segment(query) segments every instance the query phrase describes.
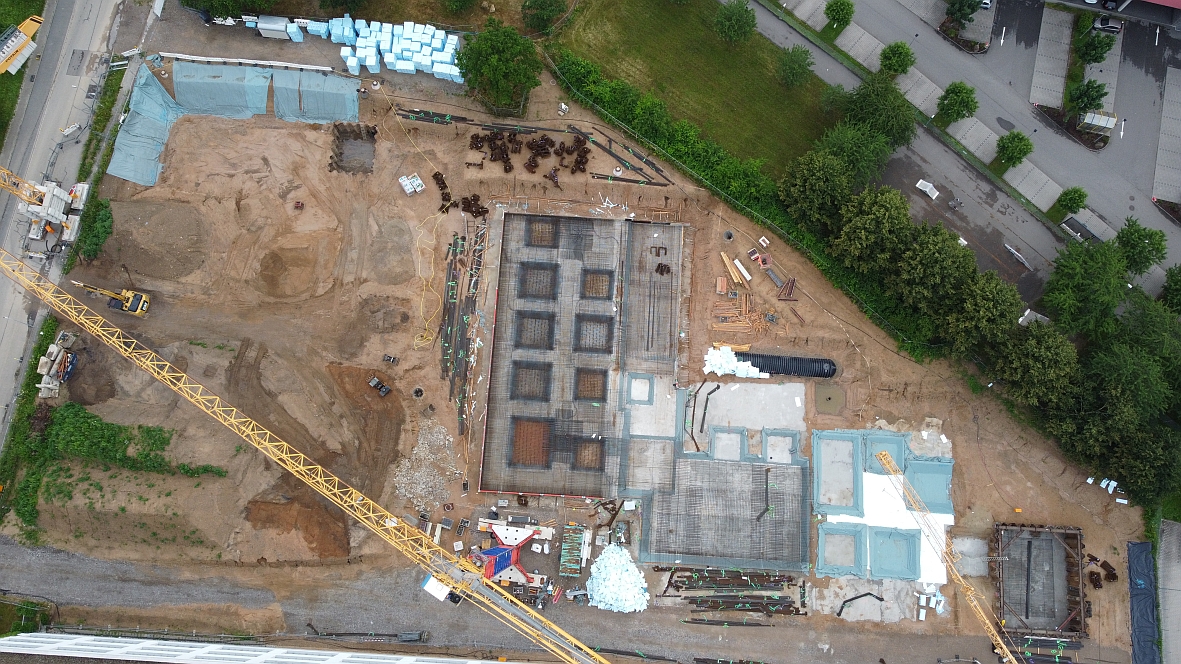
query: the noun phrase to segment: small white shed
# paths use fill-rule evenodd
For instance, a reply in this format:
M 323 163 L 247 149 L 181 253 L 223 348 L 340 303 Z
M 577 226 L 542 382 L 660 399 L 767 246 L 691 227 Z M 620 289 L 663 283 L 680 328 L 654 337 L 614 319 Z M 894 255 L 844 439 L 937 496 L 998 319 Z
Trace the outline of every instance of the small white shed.
M 287 28 L 289 21 L 286 17 L 281 17 L 262 15 L 258 17 L 257 28 L 260 34 L 264 37 L 277 39 L 290 40 Z

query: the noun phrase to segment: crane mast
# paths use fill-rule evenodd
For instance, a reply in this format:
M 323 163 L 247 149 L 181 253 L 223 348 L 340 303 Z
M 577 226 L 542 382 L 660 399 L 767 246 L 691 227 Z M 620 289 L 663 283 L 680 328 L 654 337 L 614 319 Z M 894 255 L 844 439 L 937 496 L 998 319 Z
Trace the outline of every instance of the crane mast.
M 958 587 L 961 595 L 986 631 L 998 654 L 1002 657 L 1005 664 L 1018 664 L 1019 660 L 1013 655 L 1002 637 L 995 627 L 991 610 L 983 601 L 983 595 L 963 577 L 956 564 L 962 556 L 953 549 L 950 540 L 941 526 L 936 524 L 930 517 L 931 513 L 918 493 L 906 478 L 887 451 L 880 451 L 875 456 L 892 480 L 895 487 L 910 506 L 914 513 L 914 517 L 929 544 L 939 552 L 949 577 Z
M 568 664 L 610 664 L 602 656 L 540 615 L 483 575 L 481 569 L 468 559 L 459 557 L 437 545 L 420 530 L 410 526 L 253 420 L 134 339 L 96 314 L 75 298 L 4 250 L 0 248 L 0 272 L 25 288 L 64 317 L 109 346 L 185 399 L 227 427 L 344 511 L 463 598 L 468 599 L 513 630 L 547 650 Z

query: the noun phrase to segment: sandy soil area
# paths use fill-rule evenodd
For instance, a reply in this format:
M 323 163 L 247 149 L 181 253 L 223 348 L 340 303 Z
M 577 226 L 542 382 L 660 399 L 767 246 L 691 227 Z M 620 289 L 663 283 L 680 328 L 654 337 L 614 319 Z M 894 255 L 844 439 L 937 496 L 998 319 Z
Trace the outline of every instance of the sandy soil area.
M 466 147 L 472 128 L 399 122 L 383 95 L 362 102 L 361 120 L 378 127 L 373 174 L 353 175 L 327 169 L 334 139 L 330 127 L 290 124 L 268 116 L 242 121 L 186 116 L 173 128 L 159 185 L 148 189 L 108 178 L 102 192 L 113 199 L 115 232 L 98 261 L 78 268 L 70 277 L 111 287 L 131 280 L 154 297 L 149 318 L 118 317 L 120 325 L 299 449 L 399 514 L 412 509 L 390 480 L 395 463 L 409 455 L 425 421 L 435 418 L 454 438 L 453 462 L 459 473 L 474 477 L 479 443 L 459 435 L 435 347 L 415 349 L 415 335 L 436 330 L 446 242 L 468 229 L 458 210 L 438 217 L 439 195 L 429 175 L 444 172 L 456 197 L 479 193 L 485 200 L 546 212 L 585 215 L 608 197 L 644 218 L 674 220 L 694 225 L 692 323 L 688 339 L 690 376 L 701 381 L 701 357 L 712 342 L 752 343 L 752 350 L 831 357 L 846 404 L 835 414 L 820 414 L 809 397 L 807 416 L 811 427 L 918 429 L 927 417 L 940 420 L 957 459 L 953 487 L 958 522 L 952 534 L 987 538 L 995 521 L 1081 526 L 1090 552 L 1122 565 L 1124 542 L 1141 534 L 1139 510 L 1116 505 L 1047 441 L 1013 420 L 996 398 L 970 391 L 960 368 L 946 362 L 915 364 L 801 255 L 665 167 L 677 184 L 661 189 L 590 180 L 586 174 L 562 176 L 560 192 L 539 173 L 526 173 L 517 154 L 513 173 L 464 166 L 480 158 Z M 57 547 L 103 557 L 197 566 L 242 563 L 300 565 L 303 577 L 329 581 L 334 565 L 404 566 L 383 543 L 351 527 L 339 512 L 203 414 L 90 340 L 68 394 L 111 422 L 163 425 L 176 431 L 171 453 L 177 462 L 217 464 L 229 470 L 226 478 L 101 473 L 104 490 L 43 509 L 48 541 Z M 796 303 L 777 302 L 770 279 L 755 278 L 754 303 L 780 321 L 758 334 L 723 333 L 708 329 L 716 277 L 723 275 L 719 251 L 741 256 L 765 234 L 777 273 L 797 278 Z M 1119 582 L 1099 590 L 1090 634 L 1103 645 L 1129 649 L 1128 588 Z M 580 107 L 558 119 L 559 91 L 544 74 L 526 122 L 558 127 L 573 123 L 604 136 L 602 124 Z M 984 632 L 962 605 L 946 620 L 898 623 L 880 630 L 978 635 Z M 484 118 L 463 99 L 432 92 L 404 104 Z M 460 513 L 487 505 L 491 497 L 463 494 L 459 476 L 436 467 Z M 414 171 L 424 179 L 428 190 L 408 199 L 396 179 Z M 595 150 L 587 171 L 609 172 L 616 162 Z M 243 625 L 270 625 L 275 617 L 266 611 L 240 618 Z M 383 399 L 365 383 L 374 374 L 394 389 Z M 292 591 L 279 574 L 265 582 L 279 594 Z M 401 358 L 396 366 L 381 361 L 384 353 Z M 991 584 L 979 578 L 985 597 L 992 597 Z M 489 318 L 495 298 L 485 298 Z

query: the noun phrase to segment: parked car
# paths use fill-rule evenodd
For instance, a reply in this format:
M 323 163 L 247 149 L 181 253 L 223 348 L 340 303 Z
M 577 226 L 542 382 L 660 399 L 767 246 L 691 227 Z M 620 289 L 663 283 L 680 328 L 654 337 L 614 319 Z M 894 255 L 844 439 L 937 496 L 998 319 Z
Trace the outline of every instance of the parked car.
M 1122 31 L 1123 25 L 1123 21 L 1105 15 L 1095 19 L 1093 26 L 1093 30 L 1113 34 L 1118 34 Z
M 992 0 L 981 0 L 979 7 L 982 10 L 986 10 L 990 9 L 992 4 Z
M 1119 0 L 1103 0 L 1102 5 L 1103 9 L 1109 11 L 1115 11 L 1118 7 L 1120 3 Z

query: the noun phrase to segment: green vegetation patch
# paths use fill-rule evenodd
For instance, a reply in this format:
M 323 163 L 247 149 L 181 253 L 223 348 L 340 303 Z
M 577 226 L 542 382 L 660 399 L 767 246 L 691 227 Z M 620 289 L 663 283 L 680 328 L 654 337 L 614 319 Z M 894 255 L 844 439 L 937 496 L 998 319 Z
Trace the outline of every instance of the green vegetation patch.
M 78 181 L 88 180 L 94 170 L 94 160 L 103 144 L 104 136 L 112 118 L 114 108 L 126 70 L 122 69 L 109 72 L 104 83 L 97 108 L 93 117 L 89 135 L 85 144 L 79 168 Z M 102 177 L 103 171 L 99 170 L 98 177 Z M 113 144 L 113 135 L 111 140 Z
M 638 0 L 622 3 L 599 0 L 583 0 L 576 18 L 564 29 L 559 41 L 576 55 L 600 65 L 606 78 L 623 80 L 642 91 L 649 91 L 666 103 L 672 116 L 692 121 L 712 140 L 739 159 L 763 159 L 770 175 L 781 173 L 793 159 L 803 154 L 832 122 L 820 109 L 819 98 L 826 85 L 816 77 L 789 91 L 775 77 L 781 49 L 759 34 L 744 43 L 728 45 L 714 32 L 714 17 L 720 5 L 714 0 L 691 0 L 680 6 L 666 0 Z
M 41 627 L 51 624 L 51 616 L 47 605 L 35 602 L 17 600 L 16 598 L 6 597 L 0 600 L 0 637 L 39 631 Z
M 0 461 L 0 520 L 13 510 L 33 540 L 39 515 L 38 504 L 40 499 L 65 503 L 72 498 L 76 490 L 85 492 L 87 487 L 96 488 L 88 472 L 77 476 L 61 461 L 79 459 L 130 470 L 171 474 L 180 473 L 194 478 L 206 473 L 225 477 L 226 470 L 212 465 L 190 466 L 186 464 L 173 465 L 163 454 L 171 442 L 173 431 L 153 426 L 126 426 L 106 422 L 77 403 L 69 402 L 52 410 L 36 401 L 38 375 L 31 363 L 21 387 L 4 451 Z M 43 355 L 56 333 L 59 321 L 49 316 L 43 325 L 31 358 Z

